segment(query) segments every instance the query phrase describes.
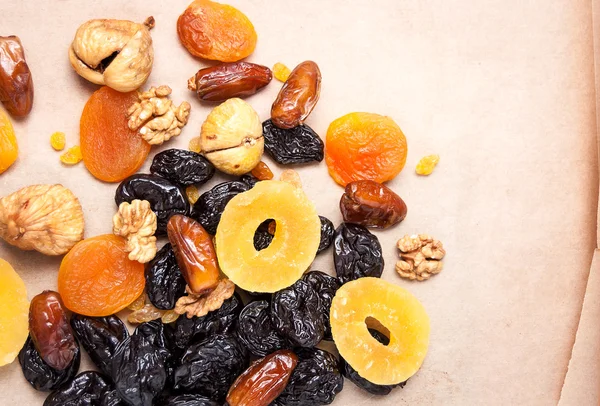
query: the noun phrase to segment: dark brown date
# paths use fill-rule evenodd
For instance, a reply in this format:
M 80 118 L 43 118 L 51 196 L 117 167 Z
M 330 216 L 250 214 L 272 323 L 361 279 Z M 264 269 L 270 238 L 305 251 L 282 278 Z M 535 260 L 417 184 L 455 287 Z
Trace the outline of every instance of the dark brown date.
M 78 349 L 78 345 L 75 339 L 73 332 L 66 315 L 64 306 L 59 293 L 52 291 L 46 291 L 34 297 L 30 303 L 29 318 L 29 326 L 31 338 L 43 361 L 51 367 L 57 370 L 63 370 L 70 365 Z
M 314 61 L 305 61 L 298 65 L 292 72 L 280 91 L 271 109 L 271 120 L 278 128 L 287 129 L 293 128 L 303 123 L 313 110 L 320 96 L 321 74 L 319 67 Z
M 229 406 L 267 406 L 281 394 L 287 385 L 290 377 L 297 364 L 298 360 L 296 354 L 289 350 L 279 350 L 261 359 L 256 361 L 242 374 L 238 377 L 231 387 L 226 399 Z
M 388 228 L 404 220 L 407 214 L 407 207 L 404 201 L 394 192 L 389 188 L 384 185 L 374 181 L 368 180 L 362 180 L 348 183 L 340 201 L 340 208 L 345 222 L 358 224 L 369 227 L 378 228 Z
M 31 110 L 33 102 L 34 93 L 33 82 L 31 72 L 26 62 L 23 48 L 19 38 L 16 36 L 0 37 L 0 100 L 11 115 L 18 117 L 27 115 Z
M 197 72 L 196 75 L 188 80 L 188 89 L 196 92 L 200 100 L 217 102 L 236 97 L 243 97 L 253 95 L 260 89 L 269 84 L 272 79 L 272 71 L 267 67 L 261 65 L 245 62 L 235 62 L 202 69 Z

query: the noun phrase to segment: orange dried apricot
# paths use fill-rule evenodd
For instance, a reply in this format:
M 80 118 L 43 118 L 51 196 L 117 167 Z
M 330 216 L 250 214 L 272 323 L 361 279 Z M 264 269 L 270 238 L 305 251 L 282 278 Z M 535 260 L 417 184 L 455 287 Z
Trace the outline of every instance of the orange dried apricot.
M 0 109 L 0 175 L 4 172 L 16 161 L 18 154 L 18 148 L 13 126 L 8 116 L 4 111 Z
M 98 236 L 81 241 L 64 257 L 60 267 L 58 278 L 58 289 L 65 305 L 70 311 L 89 316 L 106 316 L 114 314 L 130 305 L 143 293 L 145 281 L 144 276 L 144 265 L 136 261 L 128 260 L 127 242 L 124 238 L 111 234 Z
M 151 146 L 134 130 L 128 128 L 128 110 L 138 99 L 136 92 L 122 93 L 105 86 L 93 93 L 84 107 L 80 122 L 80 146 L 85 166 L 94 177 L 107 182 L 119 182 L 136 172 L 144 162 L 150 150 Z
M 407 144 L 405 136 L 399 126 L 389 117 L 371 113 L 354 112 L 341 117 L 332 122 L 327 130 L 325 156 L 330 176 L 339 184 L 343 186 L 350 182 L 360 180 L 371 180 L 381 183 L 391 180 L 403 170 L 406 161 L 407 153 Z
M 207 0 L 194 0 L 179 18 L 177 24 L 177 31 L 181 42 L 192 55 L 206 59 L 227 62 L 235 62 L 247 57 L 254 51 L 257 41 L 257 35 L 253 25 L 247 17 L 239 10 L 231 6 Z
M 6 365 L 13 362 L 26 340 L 28 335 L 28 324 L 29 304 L 25 285 L 23 281 L 8 262 L 0 258 L 0 366 Z

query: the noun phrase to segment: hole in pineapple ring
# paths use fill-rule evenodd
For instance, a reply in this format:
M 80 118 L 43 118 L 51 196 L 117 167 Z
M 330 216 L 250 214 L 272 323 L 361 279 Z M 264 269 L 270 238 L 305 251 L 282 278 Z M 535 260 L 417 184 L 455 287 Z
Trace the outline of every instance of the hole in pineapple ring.
M 374 317 L 369 316 L 365 318 L 365 323 L 372 337 L 385 346 L 389 345 L 391 334 L 388 328 L 386 327 Z M 379 333 L 384 336 L 386 340 L 385 339 L 383 343 L 374 333 L 374 331 Z
M 254 245 L 256 250 L 259 251 L 263 250 L 269 247 L 274 237 L 276 230 L 276 221 L 273 219 L 267 219 L 258 226 L 255 232 L 254 239 Z

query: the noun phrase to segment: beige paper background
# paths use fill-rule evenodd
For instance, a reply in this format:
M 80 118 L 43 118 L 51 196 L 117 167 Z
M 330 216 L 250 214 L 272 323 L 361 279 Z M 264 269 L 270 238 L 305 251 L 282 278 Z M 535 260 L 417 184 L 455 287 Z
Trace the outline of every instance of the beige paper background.
M 386 232 L 377 232 L 388 263 L 383 277 L 410 290 L 425 304 L 432 321 L 431 347 L 423 367 L 405 388 L 381 399 L 363 394 L 348 380 L 334 405 L 438 405 L 493 404 L 550 405 L 558 402 L 577 328 L 596 237 L 595 223 L 598 186 L 591 4 L 588 0 L 484 0 L 473 3 L 455 0 L 303 1 L 230 0 L 251 18 L 259 35 L 258 47 L 249 60 L 271 66 L 279 60 L 291 66 L 308 58 L 318 62 L 324 75 L 321 100 L 307 123 L 324 137 L 330 121 L 351 111 L 369 111 L 392 116 L 406 133 L 409 144 L 408 168 L 389 185 L 406 200 L 410 212 L 404 223 Z M 192 116 L 181 137 L 165 147 L 186 147 L 190 138 L 196 135 L 210 108 L 197 102 L 185 86 L 188 77 L 205 64 L 192 58 L 178 43 L 174 24 L 188 1 L 44 1 L 0 2 L 0 34 L 21 36 L 36 85 L 35 107 L 29 118 L 14 122 L 21 151 L 17 164 L 0 177 L 0 196 L 32 183 L 63 183 L 80 197 L 86 216 L 86 237 L 110 232 L 115 185 L 99 183 L 83 167 L 63 168 L 47 142 L 52 131 L 66 131 L 70 146 L 78 142 L 79 115 L 94 86 L 79 78 L 68 65 L 67 50 L 78 25 L 90 18 L 120 18 L 141 21 L 152 14 L 158 23 L 152 32 L 157 60 L 149 84 L 170 84 L 176 101 L 187 100 L 192 103 Z M 424 284 L 403 281 L 394 273 L 395 241 L 404 234 L 427 231 L 446 243 L 448 254 L 444 272 Z M 55 288 L 59 259 L 21 251 L 0 243 L 0 257 L 8 260 L 25 279 L 30 298 L 44 289 Z M 327 175 L 325 164 L 299 168 L 307 191 L 320 213 L 340 223 L 337 203 L 342 191 Z M 45 395 L 30 389 L 16 363 L 0 369 L 0 405 L 41 405 Z M 248 100 L 265 120 L 280 85 L 276 80 L 264 91 Z M 418 178 L 412 170 L 420 157 L 431 152 L 441 154 L 441 163 L 430 178 Z M 330 250 L 317 258 L 314 269 L 333 270 Z

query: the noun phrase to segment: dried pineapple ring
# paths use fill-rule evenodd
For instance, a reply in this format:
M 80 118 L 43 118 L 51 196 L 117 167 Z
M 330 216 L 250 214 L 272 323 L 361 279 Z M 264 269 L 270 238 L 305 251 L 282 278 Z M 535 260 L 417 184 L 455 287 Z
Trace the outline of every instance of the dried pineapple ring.
M 423 362 L 428 348 L 430 328 L 428 315 L 419 300 L 405 289 L 378 278 L 366 277 L 345 284 L 338 290 L 332 302 L 330 317 L 333 338 L 341 356 L 366 380 L 379 385 L 392 385 L 405 381 L 418 371 Z M 367 327 L 374 328 L 382 333 L 388 330 L 390 341 L 388 345 L 383 345 L 370 335 Z
M 287 182 L 277 181 L 260 181 L 252 189 L 236 196 L 228 203 L 222 215 L 216 234 L 216 248 L 219 264 L 222 270 L 235 284 L 243 289 L 254 292 L 275 292 L 291 285 L 298 280 L 314 260 L 320 241 L 320 221 L 314 206 L 301 189 L 296 188 Z M 265 250 L 257 251 L 254 246 L 254 236 L 259 225 L 267 219 L 274 219 L 277 225 L 274 237 L 270 245 Z
M 7 261 L 0 259 L 0 362 L 0 366 L 6 365 L 13 362 L 26 340 L 28 335 L 28 322 L 29 304 L 25 285 L 23 281 Z

